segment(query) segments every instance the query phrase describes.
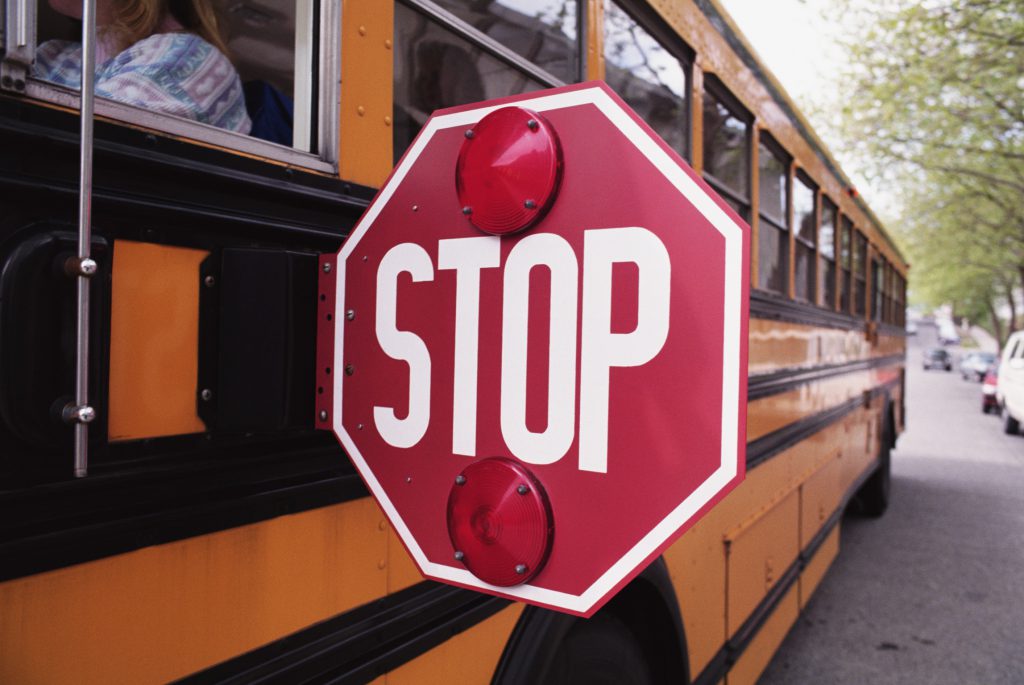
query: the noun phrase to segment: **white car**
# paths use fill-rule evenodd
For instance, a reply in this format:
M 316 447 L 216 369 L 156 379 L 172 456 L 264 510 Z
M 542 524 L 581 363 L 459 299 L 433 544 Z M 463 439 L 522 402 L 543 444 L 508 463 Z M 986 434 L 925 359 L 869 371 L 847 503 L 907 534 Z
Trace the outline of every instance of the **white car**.
M 1019 432 L 1021 421 L 1024 421 L 1024 331 L 1019 331 L 1010 336 L 1001 354 L 999 367 L 996 393 L 999 400 L 1004 429 L 1004 433 L 1015 434 Z

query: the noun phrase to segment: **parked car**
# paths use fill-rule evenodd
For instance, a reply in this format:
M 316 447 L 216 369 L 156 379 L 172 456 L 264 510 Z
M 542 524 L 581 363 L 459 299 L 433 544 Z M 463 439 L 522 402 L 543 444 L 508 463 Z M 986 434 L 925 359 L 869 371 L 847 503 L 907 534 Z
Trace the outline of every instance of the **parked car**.
M 998 370 L 994 366 L 984 377 L 982 385 L 982 390 L 981 409 L 984 414 L 995 413 L 999 412 L 1000 405 L 997 392 L 997 388 Z
M 950 354 L 947 350 L 940 348 L 931 348 L 925 351 L 923 358 L 923 367 L 925 371 L 934 368 L 943 369 L 947 371 L 952 371 L 952 359 Z
M 1010 336 L 1001 354 L 997 382 L 997 396 L 1000 406 L 1004 432 L 1010 434 L 1015 434 L 1019 432 L 1021 420 L 1024 420 L 1024 331 L 1018 331 Z
M 961 376 L 964 380 L 976 380 L 981 382 L 997 362 L 997 355 L 992 353 L 982 352 L 971 352 L 963 355 L 960 359 L 959 369 Z

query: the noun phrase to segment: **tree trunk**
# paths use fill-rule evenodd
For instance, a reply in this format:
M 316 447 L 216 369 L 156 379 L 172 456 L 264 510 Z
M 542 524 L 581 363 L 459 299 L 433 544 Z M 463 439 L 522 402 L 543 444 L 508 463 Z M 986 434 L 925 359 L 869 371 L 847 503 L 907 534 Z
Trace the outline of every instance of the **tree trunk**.
M 1016 321 L 1017 317 L 1016 310 L 1016 304 L 1013 290 L 1014 290 L 1012 282 L 1008 281 L 1004 283 L 1008 305 L 1010 310 L 1010 319 L 1007 328 L 1007 337 L 1016 330 Z M 1024 283 L 1024 269 L 1021 272 L 1022 283 Z
M 986 298 L 985 303 L 991 319 L 992 330 L 998 342 L 1000 349 L 1004 346 L 1006 340 L 1004 337 L 1002 323 L 999 318 L 994 304 L 991 298 Z

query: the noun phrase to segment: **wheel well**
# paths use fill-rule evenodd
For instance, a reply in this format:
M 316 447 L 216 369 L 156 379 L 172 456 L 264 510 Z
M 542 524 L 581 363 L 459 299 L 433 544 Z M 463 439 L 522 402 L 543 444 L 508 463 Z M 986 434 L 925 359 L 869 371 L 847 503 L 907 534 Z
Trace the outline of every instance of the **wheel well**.
M 679 609 L 664 560 L 659 558 L 642 575 L 627 586 L 600 611 L 611 613 L 624 622 L 637 637 L 643 647 L 647 661 L 651 665 L 652 673 L 658 682 L 670 683 L 689 682 L 688 652 Z
M 638 638 L 656 681 L 666 683 L 689 682 L 688 652 L 679 607 L 665 561 L 659 557 L 594 616 L 609 613 L 624 623 Z M 588 620 L 531 606 L 524 610 L 506 646 L 492 680 L 495 685 L 529 682 L 542 682 L 563 639 L 576 621 Z

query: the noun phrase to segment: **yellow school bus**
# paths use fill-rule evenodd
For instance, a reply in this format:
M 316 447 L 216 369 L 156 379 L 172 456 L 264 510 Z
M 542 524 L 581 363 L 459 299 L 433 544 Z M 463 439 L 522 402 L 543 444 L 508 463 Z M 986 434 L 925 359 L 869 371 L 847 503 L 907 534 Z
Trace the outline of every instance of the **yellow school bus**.
M 881 224 L 715 0 L 297 0 L 293 3 L 215 0 L 228 53 L 243 85 L 252 128 L 247 135 L 110 97 L 96 97 L 90 136 L 79 112 L 90 98 L 37 76 L 32 61 L 48 40 L 81 40 L 82 25 L 36 0 L 6 0 L 0 66 L 0 683 L 280 682 L 285 683 L 754 683 L 836 557 L 846 506 L 880 516 L 888 501 L 890 452 L 904 424 L 904 322 L 907 264 Z M 317 254 L 336 251 L 390 170 L 434 109 L 593 79 L 604 79 L 752 225 L 747 470 L 744 482 L 589 620 L 424 581 L 332 434 L 314 429 Z

